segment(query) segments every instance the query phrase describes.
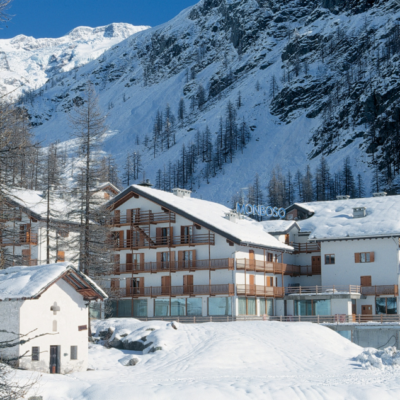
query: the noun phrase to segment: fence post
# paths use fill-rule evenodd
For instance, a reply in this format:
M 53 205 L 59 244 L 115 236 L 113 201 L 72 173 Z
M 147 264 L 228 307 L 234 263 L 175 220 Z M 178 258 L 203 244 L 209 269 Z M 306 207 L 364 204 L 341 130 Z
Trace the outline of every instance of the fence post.
M 192 323 L 196 323 L 196 317 L 194 315 L 193 319 L 194 317 L 194 322 Z
M 320 323 L 320 319 L 318 314 L 317 318 L 318 316 L 317 321 L 318 319 L 318 325 Z
M 282 322 L 282 314 L 280 317 L 280 322 Z

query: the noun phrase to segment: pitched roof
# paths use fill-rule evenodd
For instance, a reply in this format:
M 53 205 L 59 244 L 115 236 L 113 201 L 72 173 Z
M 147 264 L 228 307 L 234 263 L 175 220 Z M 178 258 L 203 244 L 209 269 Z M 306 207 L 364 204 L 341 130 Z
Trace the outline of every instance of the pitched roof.
M 225 218 L 225 213 L 232 210 L 220 204 L 190 197 L 179 197 L 171 193 L 156 189 L 136 185 L 132 185 L 127 188 L 117 196 L 106 203 L 106 207 L 116 207 L 128 200 L 134 194 L 141 196 L 158 204 L 214 232 L 239 245 L 250 245 L 279 250 L 280 251 L 293 251 L 292 247 L 280 242 L 274 237 L 266 232 L 260 223 L 247 217 L 233 222 Z
M 72 286 L 88 300 L 103 299 L 108 297 L 100 287 L 88 277 L 76 269 L 73 265 L 66 263 L 57 263 L 55 264 L 49 264 L 30 267 L 22 266 L 11 267 L 0 271 L 0 300 L 14 300 L 37 299 L 54 283 L 61 279 L 63 279 Z
M 296 221 L 290 220 L 269 220 L 267 221 L 261 221 L 260 223 L 263 227 L 265 231 L 269 233 L 275 235 L 284 234 L 288 233 L 295 225 L 300 231 L 300 226 L 298 225 Z
M 343 200 L 303 203 L 298 203 L 299 206 L 312 212 L 313 214 L 310 218 L 296 221 L 300 227 L 302 231 L 311 231 L 310 239 L 319 240 L 341 238 L 349 239 L 354 238 L 388 236 L 400 236 L 400 196 L 386 196 L 384 197 L 377 197 Z M 365 207 L 367 216 L 360 218 L 353 218 L 353 208 Z

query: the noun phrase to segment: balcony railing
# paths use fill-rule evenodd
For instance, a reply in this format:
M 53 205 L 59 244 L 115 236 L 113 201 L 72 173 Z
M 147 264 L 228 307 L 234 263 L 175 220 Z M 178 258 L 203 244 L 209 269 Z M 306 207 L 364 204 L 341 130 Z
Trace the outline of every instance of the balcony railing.
M 173 297 L 177 296 L 186 295 L 192 296 L 203 295 L 215 296 L 216 295 L 223 295 L 234 296 L 234 284 L 220 284 L 218 285 L 192 285 L 174 286 L 140 287 L 129 287 L 120 289 L 120 293 L 121 297 L 154 297 L 169 296 Z
M 234 259 L 230 258 L 225 259 L 197 260 L 162 262 L 132 263 L 116 265 L 114 274 L 133 273 L 153 273 L 171 271 L 171 272 L 184 271 L 213 270 L 227 269 L 232 271 L 234 268 Z
M 37 245 L 38 243 L 38 234 L 36 233 L 28 233 L 24 234 L 21 234 L 14 237 L 9 237 L 1 238 L 0 236 L 0 244 L 4 246 L 9 246 L 30 245 Z
M 379 323 L 400 322 L 400 315 L 396 314 L 380 314 L 376 315 L 354 314 L 350 315 L 342 314 L 336 314 L 334 315 L 319 315 L 297 316 L 266 316 L 265 319 L 266 321 L 289 322 L 306 322 L 323 324 L 358 323 L 364 323 L 368 322 Z M 248 320 L 252 320 L 249 317 Z
M 319 252 L 321 251 L 319 243 L 298 243 L 290 242 L 290 244 L 288 244 L 294 248 L 294 253 L 310 253 Z
M 267 286 L 259 285 L 241 284 L 236 285 L 237 296 L 245 296 L 268 297 L 284 297 L 285 288 L 279 287 Z
M 163 223 L 176 223 L 176 214 L 172 212 L 166 212 L 154 213 L 150 211 L 142 211 L 137 214 L 118 216 L 113 216 L 110 221 L 110 225 L 116 226 L 125 225 L 143 225 Z
M 170 236 L 148 237 L 144 235 L 141 235 L 132 239 L 127 239 L 123 240 L 117 239 L 115 242 L 115 250 L 132 249 L 146 248 L 169 247 L 181 246 L 204 245 L 215 245 L 215 233 L 209 233 L 207 234 L 184 235 L 174 236 Z
M 248 271 L 262 272 L 278 274 L 282 274 L 294 276 L 307 275 L 307 276 L 314 275 L 321 275 L 321 266 L 301 266 L 289 264 L 265 261 L 259 260 L 241 259 L 237 259 L 236 266 L 237 264 L 237 270 L 242 270 L 246 269 Z
M 355 285 L 334 285 L 330 286 L 291 286 L 285 288 L 285 294 L 288 295 L 297 294 L 295 295 L 304 294 L 321 294 L 325 295 L 330 294 L 361 294 L 361 286 Z
M 362 295 L 368 296 L 372 296 L 391 295 L 398 296 L 398 285 L 379 285 L 375 286 L 363 286 L 361 287 L 361 291 Z

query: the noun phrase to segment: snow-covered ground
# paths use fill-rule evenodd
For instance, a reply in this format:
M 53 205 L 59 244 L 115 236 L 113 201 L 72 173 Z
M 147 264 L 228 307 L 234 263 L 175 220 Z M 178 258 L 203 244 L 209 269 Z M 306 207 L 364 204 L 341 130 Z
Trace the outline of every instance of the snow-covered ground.
M 44 400 L 71 400 L 188 399 L 192 400 L 231 399 L 319 399 L 345 400 L 356 399 L 398 399 L 400 395 L 400 368 L 393 366 L 383 369 L 375 368 L 365 369 L 360 361 L 355 360 L 364 350 L 328 328 L 309 323 L 247 322 L 190 324 L 178 324 L 177 331 L 168 322 L 141 322 L 133 319 L 100 321 L 97 325 L 100 331 L 111 326 L 115 327 L 115 335 L 128 334 L 134 339 L 145 336 L 153 342 L 153 346 L 161 346 L 162 350 L 147 354 L 124 350 L 108 349 L 99 344 L 90 346 L 89 372 L 66 375 L 43 375 L 35 392 L 42 395 Z M 134 366 L 124 366 L 127 356 L 135 355 L 140 361 Z M 21 379 L 31 377 L 31 372 L 17 372 Z

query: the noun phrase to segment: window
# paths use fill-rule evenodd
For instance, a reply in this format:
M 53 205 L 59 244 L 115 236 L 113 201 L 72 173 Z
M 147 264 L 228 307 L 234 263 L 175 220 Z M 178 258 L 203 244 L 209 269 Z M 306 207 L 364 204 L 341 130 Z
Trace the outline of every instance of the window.
M 322 315 L 326 316 L 331 314 L 330 300 L 300 300 L 295 302 L 295 315 L 305 316 L 318 315 Z
M 231 315 L 231 301 L 230 297 L 211 297 L 213 298 L 208 298 L 209 314 L 211 316 L 224 316 Z
M 326 254 L 325 257 L 325 264 L 335 264 L 335 255 L 333 254 Z
M 170 303 L 169 299 L 155 299 L 154 314 L 157 317 L 165 317 L 170 316 Z
M 192 241 L 193 230 L 193 226 L 181 226 L 181 243 L 191 243 Z
M 256 299 L 254 298 L 248 297 L 250 298 L 240 298 L 238 299 L 239 305 L 239 315 L 256 315 Z M 264 304 L 264 309 L 265 307 L 265 302 Z M 260 301 L 263 302 L 263 299 Z
M 147 299 L 136 299 L 134 300 L 133 301 L 133 317 L 147 317 Z
M 273 299 L 260 299 L 260 310 L 259 312 L 260 316 L 267 315 L 272 316 L 273 314 Z
M 40 361 L 40 347 L 32 347 L 32 361 Z
M 191 297 L 193 298 L 187 298 L 187 316 L 202 316 L 202 298 Z
M 76 346 L 71 346 L 70 356 L 71 360 L 77 360 L 78 358 L 78 347 Z
M 118 317 L 131 317 L 132 313 L 131 312 L 132 301 L 130 300 L 119 300 L 118 303 Z
M 186 299 L 171 299 L 171 316 L 185 316 L 186 314 Z
M 376 314 L 397 314 L 397 302 L 395 297 L 393 298 L 383 298 L 380 297 L 376 298 Z
M 355 253 L 355 263 L 365 263 L 374 262 L 374 252 L 365 252 L 361 253 Z

